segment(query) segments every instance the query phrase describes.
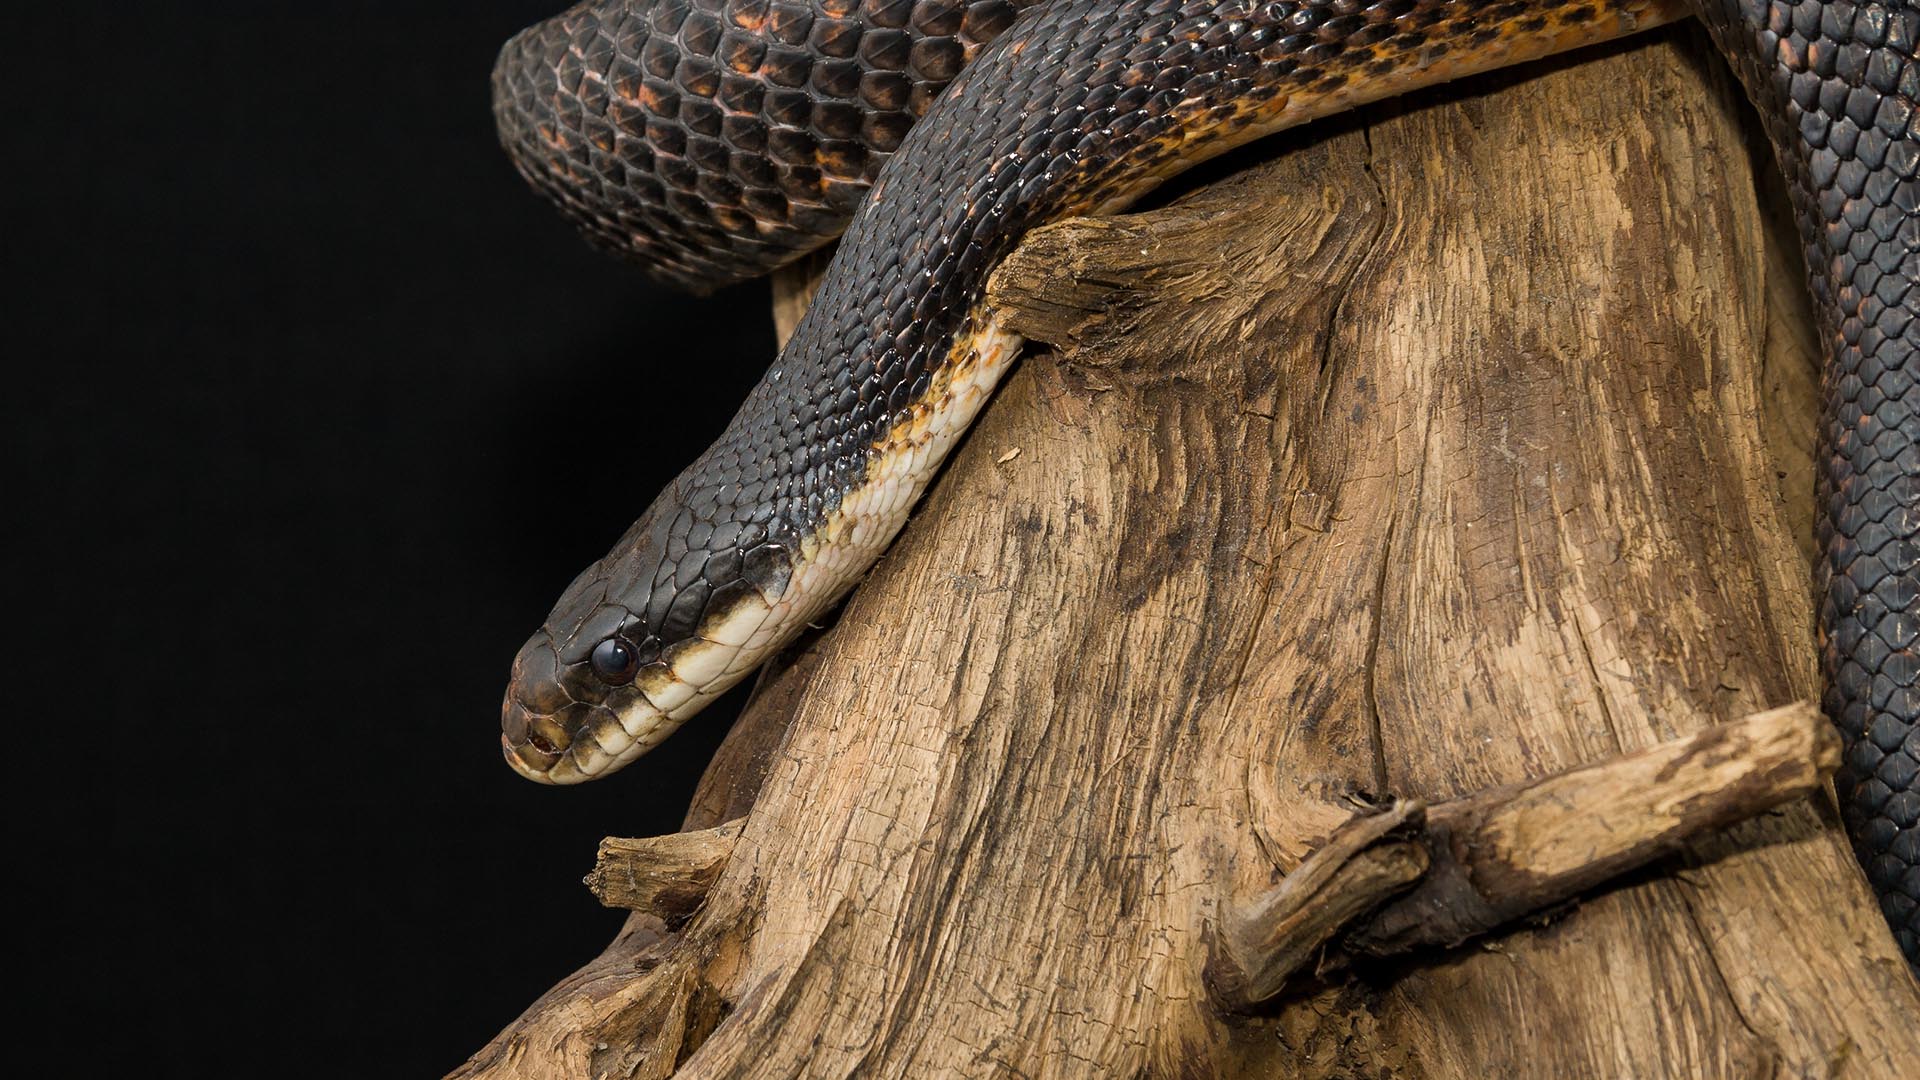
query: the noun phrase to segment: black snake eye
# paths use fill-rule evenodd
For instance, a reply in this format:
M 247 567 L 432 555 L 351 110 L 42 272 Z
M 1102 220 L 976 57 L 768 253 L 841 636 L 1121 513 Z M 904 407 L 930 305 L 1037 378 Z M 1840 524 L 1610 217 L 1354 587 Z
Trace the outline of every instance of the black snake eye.
M 638 667 L 638 653 L 630 643 L 619 637 L 608 637 L 596 646 L 590 656 L 590 665 L 597 676 L 605 683 L 615 686 L 625 685 L 633 680 Z

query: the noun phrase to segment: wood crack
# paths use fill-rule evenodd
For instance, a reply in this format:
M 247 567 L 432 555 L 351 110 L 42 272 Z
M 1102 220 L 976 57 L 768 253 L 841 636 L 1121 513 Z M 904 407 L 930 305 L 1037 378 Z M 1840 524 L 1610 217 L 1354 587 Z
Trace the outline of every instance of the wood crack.
M 1369 633 L 1363 667 L 1364 676 L 1363 690 L 1368 722 L 1369 741 L 1374 789 L 1371 794 L 1375 799 L 1384 798 L 1392 790 L 1387 765 L 1381 714 L 1378 702 L 1378 678 L 1379 646 L 1387 613 L 1385 598 L 1389 569 L 1392 564 L 1393 543 L 1398 522 L 1398 511 L 1389 516 L 1378 559 L 1379 566 L 1369 604 Z

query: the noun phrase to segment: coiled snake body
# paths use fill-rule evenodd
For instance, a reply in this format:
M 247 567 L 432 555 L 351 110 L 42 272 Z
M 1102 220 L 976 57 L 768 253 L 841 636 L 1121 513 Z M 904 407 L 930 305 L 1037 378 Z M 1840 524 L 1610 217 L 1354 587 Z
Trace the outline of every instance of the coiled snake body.
M 1920 542 L 1920 79 L 1920 9 L 1910 0 L 1281 0 L 591 0 L 511 41 L 495 73 L 496 118 L 521 172 L 601 244 L 643 259 L 660 278 L 703 289 L 764 272 L 822 244 L 853 220 L 806 318 L 721 437 L 660 495 L 610 553 L 579 576 L 517 658 L 502 714 L 506 759 L 529 778 L 561 784 L 602 776 L 644 752 L 836 601 L 889 543 L 934 470 L 981 406 L 1021 345 L 981 304 L 986 276 L 1026 230 L 1047 220 L 1119 209 L 1172 174 L 1245 141 L 1374 99 L 1697 15 L 1756 103 L 1793 196 L 1820 331 L 1831 353 L 1824 381 L 1821 614 L 1827 709 L 1848 744 L 1837 787 L 1855 846 L 1907 957 L 1920 962 Z

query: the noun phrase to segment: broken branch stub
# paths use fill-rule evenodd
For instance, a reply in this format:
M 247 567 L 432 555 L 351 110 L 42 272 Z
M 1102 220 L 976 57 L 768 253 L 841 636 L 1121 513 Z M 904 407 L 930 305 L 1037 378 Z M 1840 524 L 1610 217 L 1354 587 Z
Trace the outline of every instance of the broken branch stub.
M 1224 914 L 1206 973 L 1217 1004 L 1234 1011 L 1279 995 L 1293 977 L 1341 934 L 1348 952 L 1382 957 L 1428 946 L 1450 947 L 1528 915 L 1542 912 L 1678 849 L 1690 840 L 1815 792 L 1839 763 L 1839 741 L 1831 726 L 1812 704 L 1803 701 L 1533 782 L 1498 787 L 1427 808 L 1407 801 L 1348 822 L 1275 887 Z
M 583 880 L 603 905 L 652 914 L 671 925 L 686 918 L 702 903 L 724 867 L 743 828 L 743 821 L 737 820 L 716 827 L 642 839 L 607 837 L 601 842 L 596 864 Z

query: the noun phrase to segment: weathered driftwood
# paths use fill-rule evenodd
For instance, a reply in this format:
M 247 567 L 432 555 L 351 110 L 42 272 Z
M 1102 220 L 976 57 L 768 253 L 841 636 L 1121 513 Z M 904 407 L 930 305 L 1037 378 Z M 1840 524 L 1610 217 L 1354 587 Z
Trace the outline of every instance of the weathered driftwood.
M 1316 960 L 1324 971 L 1341 958 L 1328 951 L 1337 936 L 1345 949 L 1373 956 L 1395 955 L 1425 946 L 1451 946 L 1550 907 L 1678 849 L 1687 841 L 1817 791 L 1840 762 L 1840 742 L 1832 727 L 1810 702 L 1755 715 L 1541 780 L 1502 786 L 1429 808 L 1413 799 L 1356 815 L 1266 893 L 1222 912 L 1206 969 L 1208 986 L 1221 1006 L 1242 1011 L 1280 994 L 1294 974 Z M 742 832 L 742 821 L 642 840 L 608 837 L 586 882 L 603 904 L 650 914 L 670 926 L 683 922 L 703 901 Z
M 651 838 L 606 838 L 601 845 L 595 866 L 584 881 L 603 905 L 650 913 L 671 926 L 692 913 L 705 898 L 732 851 L 742 827 L 737 821 L 716 827 Z
M 1840 762 L 1839 736 L 1811 704 L 1801 702 L 1541 780 L 1501 786 L 1431 807 L 1407 800 L 1350 822 L 1265 895 L 1223 915 L 1208 968 L 1209 985 L 1222 1005 L 1241 1009 L 1273 997 L 1311 960 L 1326 968 L 1343 959 L 1323 951 L 1339 936 L 1346 952 L 1382 957 L 1432 946 L 1451 946 L 1552 907 L 1680 848 L 1688 841 L 1817 791 Z
M 1920 1056 L 1919 997 L 1821 799 L 1803 800 L 1717 833 L 1560 914 L 1462 948 L 1357 963 L 1347 976 L 1249 1015 L 1215 1006 L 1204 976 L 1211 941 L 1349 821 L 1355 800 L 1420 799 L 1431 807 L 1653 746 L 1814 693 L 1808 580 L 1810 363 L 1789 228 L 1758 208 L 1744 103 L 1696 37 L 1686 32 L 1520 71 L 1283 139 L 1164 210 L 1038 234 L 997 280 L 995 302 L 1063 354 L 1033 356 L 1010 379 L 907 531 L 832 627 L 771 672 L 710 770 L 687 827 L 746 819 L 705 904 L 677 930 L 639 913 L 605 953 L 545 996 L 457 1073 L 463 1076 L 1625 1076 L 1900 1075 Z

